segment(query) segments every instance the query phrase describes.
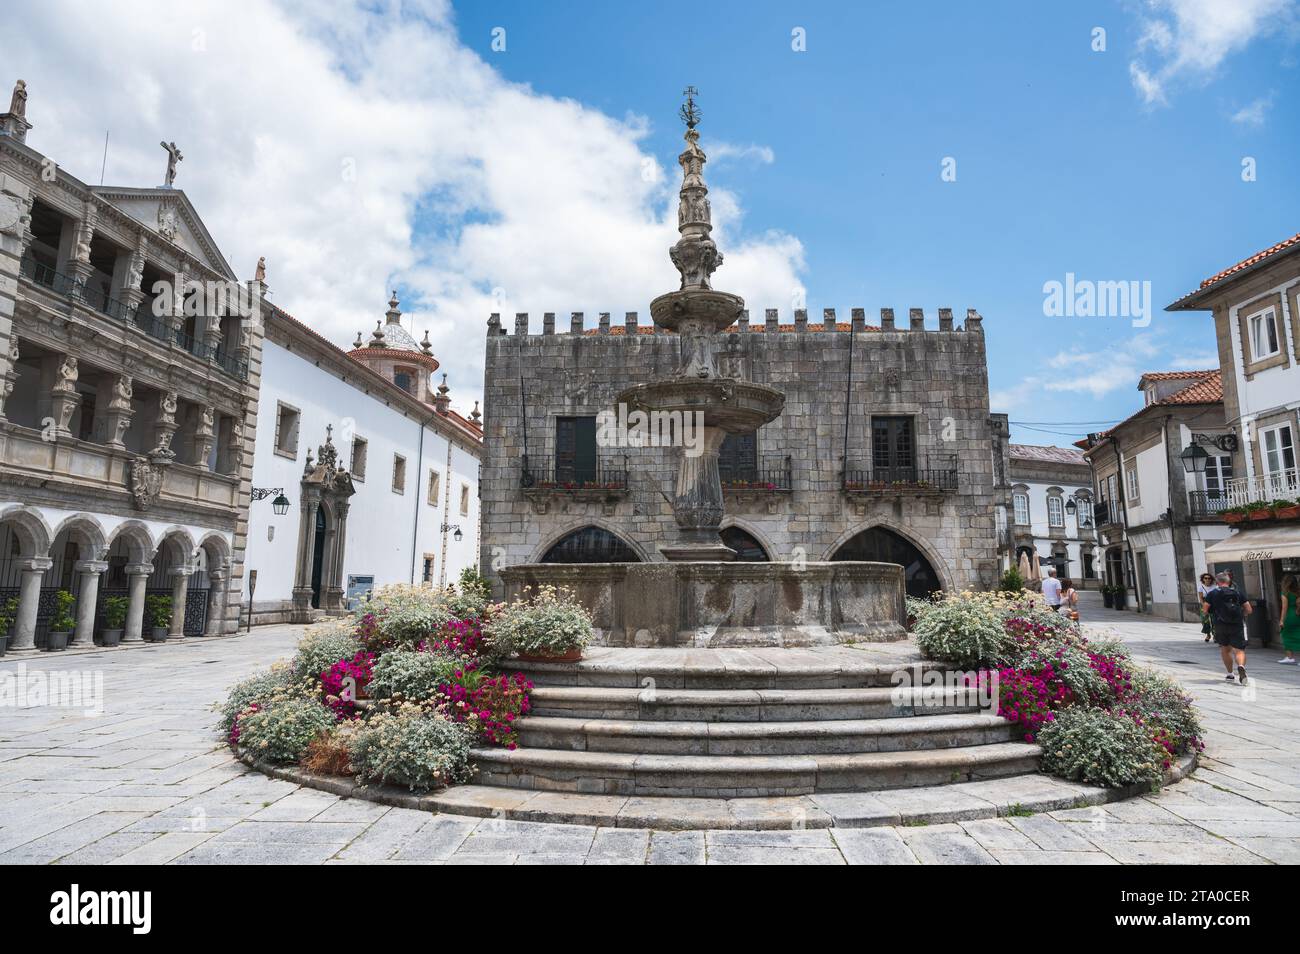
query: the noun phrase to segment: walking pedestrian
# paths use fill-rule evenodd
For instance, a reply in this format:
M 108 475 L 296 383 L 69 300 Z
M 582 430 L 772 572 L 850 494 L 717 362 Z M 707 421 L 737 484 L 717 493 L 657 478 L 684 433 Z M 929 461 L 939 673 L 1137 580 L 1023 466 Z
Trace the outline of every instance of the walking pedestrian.
M 1296 665 L 1297 661 L 1295 654 L 1300 648 L 1300 605 L 1300 583 L 1294 575 L 1289 575 L 1282 580 L 1279 632 L 1286 655 L 1278 663 Z
M 1058 612 L 1077 622 L 1078 618 L 1077 608 L 1078 602 L 1078 595 L 1068 577 L 1060 580 L 1061 592 L 1061 601 Z
M 1062 589 L 1061 582 L 1057 578 L 1057 572 L 1055 568 L 1049 568 L 1047 578 L 1042 580 L 1041 591 L 1045 602 L 1053 612 L 1059 612 L 1061 604 L 1061 595 Z
M 1197 584 L 1198 605 L 1204 606 L 1206 594 L 1215 586 L 1214 578 L 1209 572 L 1201 574 Z M 1213 637 L 1213 622 L 1209 613 L 1201 611 L 1201 631 L 1204 637 L 1204 642 L 1209 643 Z
M 1253 606 L 1232 583 L 1232 575 L 1225 571 L 1215 575 L 1216 587 L 1208 592 L 1202 605 L 1203 611 L 1212 615 L 1215 641 L 1219 646 L 1222 661 L 1226 671 L 1226 680 L 1231 681 L 1236 678 L 1240 685 L 1247 685 L 1245 620 L 1253 611 Z M 1235 662 L 1236 676 L 1233 670 Z

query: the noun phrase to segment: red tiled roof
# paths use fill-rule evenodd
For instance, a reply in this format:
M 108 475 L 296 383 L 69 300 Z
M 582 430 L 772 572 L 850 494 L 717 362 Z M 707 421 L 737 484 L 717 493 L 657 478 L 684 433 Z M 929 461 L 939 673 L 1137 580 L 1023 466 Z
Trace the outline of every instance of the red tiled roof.
M 1202 281 L 1199 287 L 1203 289 L 1233 274 L 1256 264 L 1300 242 L 1300 233 L 1297 234 L 1253 255 L 1222 271 Z
M 396 349 L 364 346 L 360 348 L 355 348 L 347 351 L 346 355 L 354 360 L 363 362 L 367 356 L 372 357 L 393 358 L 401 360 L 408 360 L 429 367 L 431 371 L 436 371 L 440 365 L 436 358 L 422 352 L 415 352 L 405 349 Z
M 1207 404 L 1217 403 L 1223 401 L 1223 390 L 1221 372 L 1217 370 L 1190 372 L 1154 372 L 1143 376 L 1149 378 L 1162 374 L 1165 379 L 1181 378 L 1188 374 L 1195 374 L 1200 376 L 1187 386 L 1164 398 L 1146 405 L 1115 426 L 1095 434 L 1099 438 L 1104 438 L 1153 407 Z M 1074 445 L 1086 451 L 1090 446 L 1087 439 L 1082 439 Z
M 1218 369 L 1207 369 L 1203 370 L 1162 371 L 1154 372 L 1147 372 L 1142 375 L 1140 381 L 1158 381 L 1188 379 L 1200 378 L 1210 374 L 1216 374 Z M 1139 382 L 1138 388 L 1142 386 Z

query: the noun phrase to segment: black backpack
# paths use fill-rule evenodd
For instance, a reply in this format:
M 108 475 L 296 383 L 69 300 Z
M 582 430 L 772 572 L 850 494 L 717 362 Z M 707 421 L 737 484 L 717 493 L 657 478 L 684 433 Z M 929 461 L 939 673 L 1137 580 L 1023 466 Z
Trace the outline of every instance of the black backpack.
M 1243 613 L 1240 594 L 1234 587 L 1230 589 L 1220 589 L 1215 605 L 1215 611 L 1216 621 L 1224 625 L 1233 626 L 1241 624 L 1243 620 Z

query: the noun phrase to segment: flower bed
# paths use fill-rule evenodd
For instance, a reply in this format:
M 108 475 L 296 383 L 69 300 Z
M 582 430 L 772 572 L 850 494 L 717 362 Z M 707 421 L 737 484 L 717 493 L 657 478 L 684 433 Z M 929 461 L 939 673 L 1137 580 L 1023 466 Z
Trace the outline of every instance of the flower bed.
M 933 601 L 908 600 L 909 614 L 915 617 L 913 632 L 924 656 L 977 672 L 980 683 L 993 696 L 997 714 L 1024 729 L 1024 739 L 1042 747 L 1042 771 L 1068 780 L 1112 787 L 1147 784 L 1157 788 L 1176 758 L 1203 749 L 1200 725 L 1191 701 L 1175 680 L 1133 662 L 1121 642 L 1085 639 L 1077 625 L 1044 605 L 1031 593 L 1003 592 L 941 596 Z
M 356 776 L 359 783 L 402 784 L 414 791 L 425 791 L 468 780 L 473 772 L 469 754 L 473 745 L 517 746 L 517 720 L 529 713 L 532 684 L 522 673 L 500 669 L 509 654 L 530 649 L 582 648 L 591 637 L 591 618 L 562 591 L 548 590 L 509 605 L 491 603 L 480 577 L 468 571 L 457 586 L 439 590 L 407 586 L 382 587 L 349 618 L 309 628 L 292 659 L 237 684 L 221 708 L 221 726 L 231 746 L 265 764 L 297 764 L 317 773 Z

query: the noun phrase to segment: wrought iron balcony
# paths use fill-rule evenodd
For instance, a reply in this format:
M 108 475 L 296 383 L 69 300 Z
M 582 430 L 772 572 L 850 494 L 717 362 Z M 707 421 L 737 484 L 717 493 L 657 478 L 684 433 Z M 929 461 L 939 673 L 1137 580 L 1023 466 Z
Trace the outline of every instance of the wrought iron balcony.
M 720 462 L 719 471 L 724 492 L 789 493 L 792 488 L 792 460 L 789 455 L 778 461 L 765 461 L 762 466 L 728 464 Z
M 1193 519 L 1213 517 L 1234 505 L 1230 504 L 1226 492 L 1221 490 L 1213 490 L 1211 491 L 1195 491 L 1189 492 L 1189 506 L 1190 514 Z
M 955 457 L 938 466 L 848 467 L 842 472 L 842 488 L 846 493 L 861 494 L 935 492 L 949 492 L 958 490 L 958 471 Z
M 1094 507 L 1094 519 L 1096 527 L 1103 527 L 1111 525 L 1118 525 L 1123 521 L 1119 503 L 1108 500 L 1099 500 Z
M 29 257 L 21 260 L 20 265 L 20 276 L 36 284 L 52 290 L 58 294 L 79 296 L 81 291 L 81 285 L 75 278 L 56 271 L 53 267 L 42 264 Z
M 530 456 L 525 467 L 521 461 L 520 485 L 525 491 L 564 492 L 594 492 L 605 494 L 626 492 L 628 488 L 628 463 L 626 455 L 600 458 L 587 462 L 576 462 L 569 458 L 556 459 L 552 456 Z

